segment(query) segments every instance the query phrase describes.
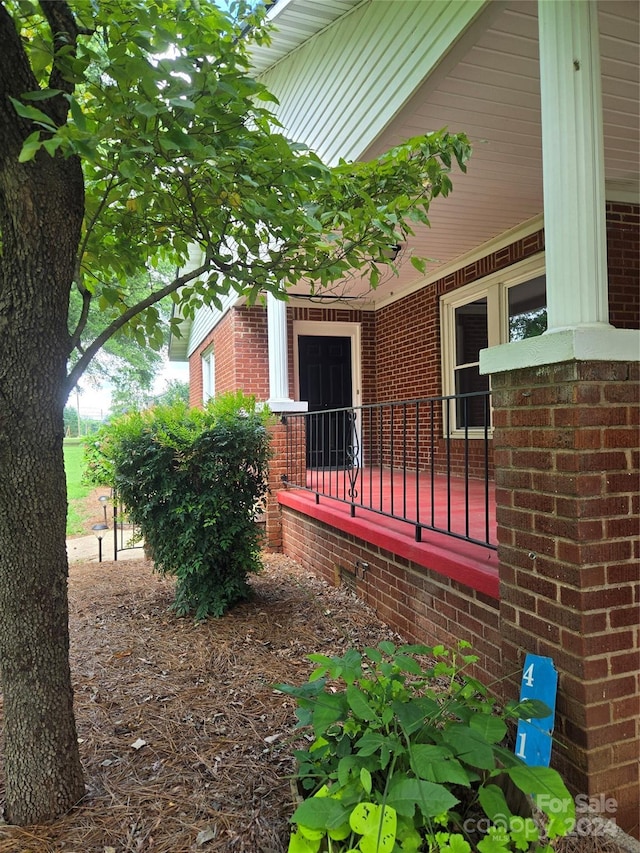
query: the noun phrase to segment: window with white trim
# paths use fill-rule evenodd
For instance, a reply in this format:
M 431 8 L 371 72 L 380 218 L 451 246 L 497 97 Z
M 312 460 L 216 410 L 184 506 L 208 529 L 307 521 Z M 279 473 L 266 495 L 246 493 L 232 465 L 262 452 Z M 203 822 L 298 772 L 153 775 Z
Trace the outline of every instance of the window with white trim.
M 201 356 L 202 372 L 202 393 L 203 403 L 206 404 L 215 394 L 215 360 L 213 347 L 209 347 Z
M 543 256 L 538 257 L 522 263 L 441 297 L 441 321 L 443 392 L 445 396 L 468 394 L 489 390 L 489 376 L 479 374 L 479 350 L 541 334 L 546 330 L 546 288 Z M 450 434 L 482 434 L 485 419 L 483 397 L 472 398 L 466 402 L 452 401 L 445 411 L 445 432 L 448 424 Z

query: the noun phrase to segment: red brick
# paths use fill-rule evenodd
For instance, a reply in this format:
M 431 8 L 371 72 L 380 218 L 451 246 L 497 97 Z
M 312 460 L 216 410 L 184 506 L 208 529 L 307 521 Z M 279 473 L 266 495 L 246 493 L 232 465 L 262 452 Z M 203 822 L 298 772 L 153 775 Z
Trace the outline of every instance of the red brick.
M 581 611 L 607 609 L 631 604 L 633 596 L 630 587 L 624 586 L 615 588 L 592 589 L 587 591 L 565 588 L 561 588 L 561 602 L 569 607 L 573 607 Z
M 625 673 L 637 673 L 640 668 L 640 651 L 631 651 L 625 654 L 613 655 L 610 660 L 610 670 L 613 675 L 621 675 Z

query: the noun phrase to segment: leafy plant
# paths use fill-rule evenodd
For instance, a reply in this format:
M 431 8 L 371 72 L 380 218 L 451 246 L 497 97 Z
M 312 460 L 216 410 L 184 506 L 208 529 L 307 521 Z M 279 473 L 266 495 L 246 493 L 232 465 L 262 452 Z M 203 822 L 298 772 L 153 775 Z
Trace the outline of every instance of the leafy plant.
M 239 393 L 220 396 L 211 401 L 205 410 L 188 409 L 183 403 L 118 417 L 89 443 L 90 477 L 113 486 L 135 524 L 139 526 L 159 572 L 177 576 L 174 610 L 181 615 L 193 612 L 197 620 L 220 615 L 249 595 L 248 574 L 259 570 L 260 532 L 255 522 L 256 509 L 266 492 L 269 446 L 265 413 L 257 411 L 254 400 Z
M 546 817 L 545 838 L 552 839 L 570 831 L 576 814 L 573 801 L 557 771 L 544 767 L 528 767 L 505 746 L 509 720 L 547 716 L 550 710 L 539 701 L 511 702 L 501 711 L 485 687 L 465 671 L 477 659 L 462 641 L 455 652 L 421 645 L 396 646 L 385 641 L 376 648 L 351 649 L 338 658 L 316 654 L 308 656 L 317 666 L 306 683 L 299 686 L 280 684 L 277 689 L 297 699 L 297 727 L 305 731 L 311 745 L 295 751 L 298 785 L 305 797 L 290 818 L 295 827 L 290 838 L 289 853 L 419 853 L 468 853 L 473 849 L 485 853 L 521 850 L 549 850 L 535 821 L 509 805 L 511 787 L 526 802 L 532 795 Z

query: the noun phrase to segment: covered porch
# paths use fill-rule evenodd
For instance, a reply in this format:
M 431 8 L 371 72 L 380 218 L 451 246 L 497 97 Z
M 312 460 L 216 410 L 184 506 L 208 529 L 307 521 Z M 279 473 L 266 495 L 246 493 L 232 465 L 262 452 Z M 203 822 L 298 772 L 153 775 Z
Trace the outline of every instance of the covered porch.
M 354 537 L 372 547 L 385 550 L 498 599 L 498 579 L 496 504 L 491 445 L 489 393 L 484 392 L 450 397 L 429 398 L 324 411 L 287 413 L 280 417 L 282 467 L 279 473 L 278 504 Z M 453 410 L 470 412 L 462 421 L 475 424 L 457 432 L 447 414 Z

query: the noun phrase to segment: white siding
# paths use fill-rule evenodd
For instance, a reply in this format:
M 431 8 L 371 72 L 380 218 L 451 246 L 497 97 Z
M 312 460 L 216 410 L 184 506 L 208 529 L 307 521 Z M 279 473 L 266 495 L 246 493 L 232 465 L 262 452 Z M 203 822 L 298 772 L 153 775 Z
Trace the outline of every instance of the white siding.
M 485 6 L 485 0 L 472 0 L 462 3 L 451 0 L 396 0 L 389 2 L 372 1 L 358 7 L 329 26 L 262 75 L 262 80 L 282 103 L 277 114 L 291 137 L 310 146 L 330 165 L 340 158 L 357 159 L 411 96 L 426 76 L 432 72 L 457 40 Z M 438 128 L 423 128 L 422 132 Z
M 197 311 L 190 328 L 188 345 L 187 350 L 187 357 L 190 357 L 207 336 L 216 326 L 229 309 L 239 298 L 237 292 L 233 291 L 221 297 L 222 306 L 221 310 L 213 307 L 204 306 Z

